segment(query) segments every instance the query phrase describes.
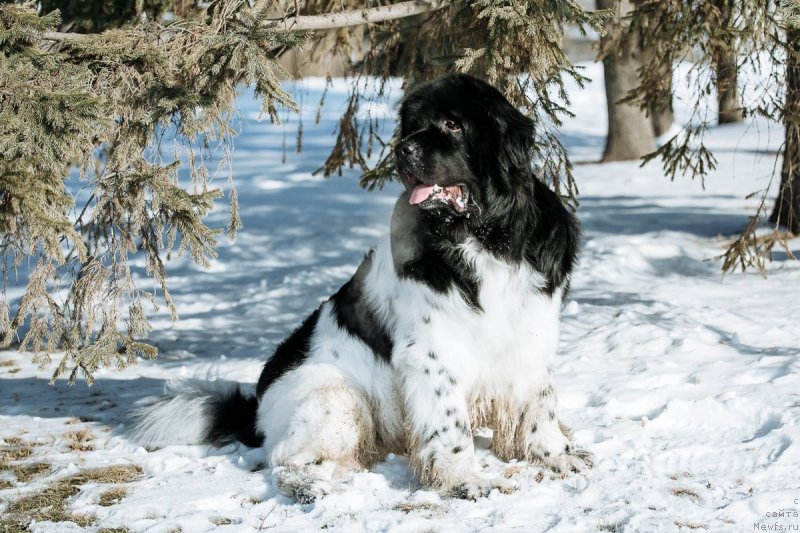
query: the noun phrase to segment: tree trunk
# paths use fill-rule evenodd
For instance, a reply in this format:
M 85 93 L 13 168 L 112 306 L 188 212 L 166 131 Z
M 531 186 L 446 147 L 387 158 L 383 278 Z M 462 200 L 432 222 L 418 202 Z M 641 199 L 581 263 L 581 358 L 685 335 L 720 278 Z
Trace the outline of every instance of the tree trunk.
M 665 97 L 666 105 L 659 107 L 655 105 L 650 107 L 649 111 L 655 136 L 659 137 L 668 131 L 675 121 L 673 103 L 672 83 L 673 79 L 672 65 L 670 60 L 665 63 L 663 76 L 668 79 L 667 87 L 669 87 L 669 95 Z
M 718 123 L 722 124 L 739 122 L 743 121 L 742 109 L 738 98 L 737 83 L 737 61 L 735 53 L 731 51 L 720 51 L 715 54 L 715 65 L 717 90 L 718 112 Z
M 786 38 L 787 42 L 786 89 L 784 117 L 785 137 L 783 160 L 780 187 L 770 221 L 784 227 L 793 234 L 800 234 L 800 29 L 794 28 L 787 31 Z
M 635 105 L 623 104 L 618 102 L 639 84 L 637 71 L 641 63 L 640 59 L 641 51 L 637 45 L 631 44 L 606 55 L 603 60 L 608 116 L 608 134 L 602 161 L 633 160 L 655 150 L 655 143 L 653 125 L 647 111 Z M 631 0 L 597 0 L 598 9 L 616 9 L 615 21 L 609 22 L 607 38 L 613 39 L 620 30 L 619 24 L 624 22 L 622 18 L 634 8 Z
M 713 50 L 713 59 L 716 78 L 718 109 L 718 124 L 734 123 L 743 121 L 742 109 L 738 98 L 737 81 L 738 72 L 736 51 L 730 42 Z M 715 4 L 719 11 L 720 18 L 719 23 L 722 27 L 727 27 L 732 24 L 733 10 L 733 0 L 715 0 Z

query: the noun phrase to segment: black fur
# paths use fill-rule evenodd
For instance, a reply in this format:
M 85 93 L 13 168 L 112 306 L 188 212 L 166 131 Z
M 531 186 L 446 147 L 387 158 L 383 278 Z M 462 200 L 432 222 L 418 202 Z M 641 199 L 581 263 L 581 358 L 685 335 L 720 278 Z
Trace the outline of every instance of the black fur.
M 339 326 L 346 331 L 363 342 L 378 356 L 388 363 L 391 359 L 393 344 L 390 335 L 384 324 L 380 321 L 364 296 L 362 288 L 363 278 L 370 270 L 372 263 L 372 252 L 366 257 L 354 276 L 331 298 L 334 314 Z
M 467 303 L 477 311 L 482 310 L 478 298 L 479 284 L 468 267 L 460 257 L 446 258 L 447 253 L 432 246 L 422 252 L 420 256 L 403 264 L 400 268 L 398 274 L 403 277 L 413 279 L 426 284 L 435 291 L 441 293 L 447 293 L 453 286 L 457 289 Z
M 258 447 L 263 444 L 264 436 L 256 431 L 256 420 L 258 405 L 258 397 L 246 395 L 237 387 L 234 391 L 227 395 L 215 399 L 209 407 L 210 419 L 210 427 L 206 439 L 208 443 L 218 447 L 237 440 L 250 447 Z
M 317 324 L 320 312 L 319 307 L 287 338 L 279 345 L 270 359 L 265 363 L 257 385 L 257 394 L 259 398 L 270 385 L 288 371 L 298 367 L 307 358 L 310 347 L 310 339 Z
M 531 163 L 534 129 L 534 123 L 509 103 L 501 93 L 481 80 L 465 75 L 451 75 L 422 86 L 407 97 L 401 106 L 401 140 L 396 151 L 398 169 L 409 190 L 417 183 L 444 185 L 465 184 L 472 200 L 466 213 L 458 213 L 444 202 L 418 211 L 425 221 L 414 225 L 429 230 L 414 232 L 420 240 L 415 258 L 397 269 L 400 273 L 425 283 L 438 292 L 454 286 L 476 310 L 480 310 L 478 282 L 458 254 L 452 253 L 455 245 L 473 234 L 487 251 L 511 263 L 526 262 L 544 275 L 547 282 L 542 290 L 551 296 L 558 286 L 567 289 L 569 276 L 575 261 L 580 239 L 580 230 L 577 220 L 562 204 L 559 198 L 535 175 Z M 444 125 L 458 125 L 458 132 Z

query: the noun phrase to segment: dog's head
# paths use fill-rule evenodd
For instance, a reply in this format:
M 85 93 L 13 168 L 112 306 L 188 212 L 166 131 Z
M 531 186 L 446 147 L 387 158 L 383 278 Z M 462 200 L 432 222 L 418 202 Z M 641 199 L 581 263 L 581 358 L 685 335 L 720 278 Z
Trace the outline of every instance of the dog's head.
M 533 122 L 517 110 L 499 91 L 479 79 L 465 75 L 449 75 L 419 87 L 404 99 L 400 113 L 401 139 L 395 150 L 398 171 L 410 193 L 408 202 L 420 209 L 454 217 L 474 215 L 490 212 L 494 198 L 511 194 L 524 186 L 524 182 L 531 179 L 530 158 L 533 139 Z

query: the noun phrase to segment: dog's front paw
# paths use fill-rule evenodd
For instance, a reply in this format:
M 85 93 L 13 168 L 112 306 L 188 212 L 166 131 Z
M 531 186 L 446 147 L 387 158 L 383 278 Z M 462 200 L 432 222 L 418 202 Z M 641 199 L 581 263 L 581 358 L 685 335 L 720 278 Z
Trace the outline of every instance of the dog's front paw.
M 288 466 L 276 468 L 277 480 L 277 487 L 284 494 L 300 504 L 308 504 L 313 503 L 330 493 L 331 487 L 329 480 L 323 479 L 313 471 L 310 466 Z
M 540 463 L 559 474 L 580 473 L 592 468 L 594 463 L 592 453 L 582 448 L 572 445 L 566 445 L 562 453 L 556 454 L 551 454 L 546 452 L 536 458 L 536 462 Z
M 477 476 L 451 487 L 446 491 L 446 495 L 452 497 L 461 499 L 474 500 L 487 496 L 495 489 L 504 494 L 509 494 L 515 491 L 517 488 L 515 484 L 509 480 L 501 477 L 486 478 Z

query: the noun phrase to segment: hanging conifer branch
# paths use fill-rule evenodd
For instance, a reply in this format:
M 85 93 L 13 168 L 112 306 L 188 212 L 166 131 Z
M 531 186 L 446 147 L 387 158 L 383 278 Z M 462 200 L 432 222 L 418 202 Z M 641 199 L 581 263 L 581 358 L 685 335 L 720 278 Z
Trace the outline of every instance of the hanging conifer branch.
M 445 0 L 410 0 L 387 6 L 380 6 L 363 9 L 317 15 L 295 15 L 278 18 L 272 18 L 264 20 L 264 26 L 276 33 L 317 31 L 338 29 L 361 25 L 378 23 L 410 17 L 432 12 L 443 8 L 452 3 Z M 58 32 L 42 32 L 42 39 L 53 41 L 72 41 L 85 39 L 87 34 Z
M 792 141 L 800 130 L 796 110 L 800 105 L 800 91 L 792 91 L 791 65 L 797 65 L 797 22 L 800 17 L 800 0 L 781 0 L 774 2 L 721 0 L 714 2 L 702 0 L 681 1 L 637 0 L 636 9 L 629 17 L 630 30 L 617 45 L 625 46 L 625 39 L 641 39 L 642 47 L 649 50 L 651 60 L 644 63 L 639 72 L 639 85 L 623 100 L 646 108 L 663 105 L 664 92 L 659 83 L 663 76 L 659 58 L 667 57 L 693 64 L 691 80 L 693 98 L 689 101 L 690 117 L 683 131 L 669 139 L 654 152 L 645 156 L 643 162 L 660 159 L 665 173 L 671 179 L 682 177 L 697 178 L 703 183 L 706 176 L 717 167 L 713 151 L 703 143 L 706 133 L 717 117 L 710 116 L 704 96 L 717 92 L 717 77 L 700 75 L 703 68 L 712 73 L 715 58 L 724 55 L 738 58 L 737 68 L 755 71 L 759 86 L 751 96 L 738 102 L 745 121 L 760 119 L 783 123 L 787 136 L 779 154 L 784 159 L 782 183 L 787 183 L 786 177 L 798 176 L 791 163 L 800 159 L 800 144 Z M 752 268 L 766 275 L 767 261 L 776 245 L 784 249 L 787 257 L 794 258 L 786 242 L 790 234 L 780 226 L 793 230 L 792 220 L 770 220 L 771 227 L 764 227 L 769 218 L 768 198 L 773 189 L 771 181 L 765 188 L 750 195 L 758 201 L 754 212 L 745 223 L 739 235 L 729 241 L 720 257 L 723 271 Z M 782 185 L 778 191 L 778 204 L 784 198 Z
M 254 87 L 265 113 L 277 121 L 277 108 L 295 106 L 279 82 L 286 77 L 270 51 L 276 48 L 298 46 L 305 37 L 300 33 L 272 32 L 267 25 L 269 5 L 251 12 L 243 0 L 220 0 L 212 12 L 166 27 L 151 23 L 86 35 L 44 49 L 40 37 L 60 24 L 57 11 L 40 17 L 30 6 L 0 5 L 0 229 L 4 279 L 27 258 L 34 263 L 24 294 L 11 318 L 5 295 L 0 303 L 0 347 L 19 342 L 19 348 L 33 350 L 35 360 L 45 367 L 55 352 L 63 352 L 52 378 L 67 373 L 71 382 L 81 375 L 90 381 L 97 368 L 128 365 L 140 356 L 153 357 L 156 349 L 142 341 L 150 328 L 144 311 L 163 300 L 174 319 L 178 315 L 169 293 L 163 257 L 183 254 L 203 266 L 213 257 L 220 229 L 208 227 L 203 220 L 223 191 L 209 186 L 208 172 L 195 151 L 199 141 L 219 141 L 229 154 L 233 132 L 229 124 L 237 83 L 244 82 Z M 156 285 L 149 291 L 135 285 L 129 261 L 140 253 Z M 149 151 L 157 131 L 172 131 L 173 158 Z M 239 226 L 235 189 L 231 189 L 231 233 Z M 181 158 L 188 161 L 189 178 L 180 178 Z M 158 40 L 168 30 L 170 39 Z M 78 197 L 81 187 L 89 192 Z

